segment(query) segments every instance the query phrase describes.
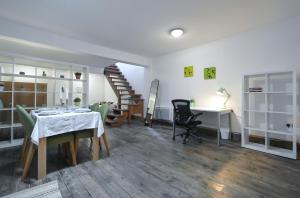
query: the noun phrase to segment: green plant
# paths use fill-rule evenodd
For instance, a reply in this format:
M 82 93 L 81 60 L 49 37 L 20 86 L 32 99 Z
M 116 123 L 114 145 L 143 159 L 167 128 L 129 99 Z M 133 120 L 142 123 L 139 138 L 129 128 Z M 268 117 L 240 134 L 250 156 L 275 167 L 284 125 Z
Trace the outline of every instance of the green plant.
M 77 97 L 72 101 L 77 102 L 81 102 L 81 99 L 78 97 Z

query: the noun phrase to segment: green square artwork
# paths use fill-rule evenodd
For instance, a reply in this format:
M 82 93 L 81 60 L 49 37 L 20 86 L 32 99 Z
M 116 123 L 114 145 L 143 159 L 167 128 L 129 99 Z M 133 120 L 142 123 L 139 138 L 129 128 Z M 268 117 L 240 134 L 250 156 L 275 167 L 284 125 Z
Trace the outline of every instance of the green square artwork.
M 193 66 L 187 66 L 185 67 L 184 68 L 184 77 L 193 77 L 194 73 L 193 70 Z
M 204 78 L 205 80 L 216 79 L 216 67 L 211 67 L 207 68 L 204 68 Z

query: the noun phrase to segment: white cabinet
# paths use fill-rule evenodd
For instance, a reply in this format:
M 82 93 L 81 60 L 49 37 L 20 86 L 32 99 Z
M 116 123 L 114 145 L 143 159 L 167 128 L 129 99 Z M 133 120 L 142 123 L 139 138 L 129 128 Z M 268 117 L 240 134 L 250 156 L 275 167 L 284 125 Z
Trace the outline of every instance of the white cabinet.
M 297 72 L 290 71 L 286 72 L 268 73 L 250 75 L 245 75 L 243 79 L 243 116 L 242 146 L 248 148 L 286 157 L 296 159 L 297 157 L 297 137 L 299 128 L 298 124 L 299 114 L 299 96 L 298 77 L 296 73 Z M 292 142 L 288 148 L 284 148 L 275 140 L 280 140 Z
M 41 107 L 51 107 L 60 105 L 60 88 L 63 86 L 68 89 L 69 106 L 73 105 L 74 98 L 79 97 L 81 100 L 81 106 L 87 107 L 88 103 L 88 66 L 73 65 L 36 60 L 14 57 L 8 57 L 0 56 L 0 148 L 13 146 L 21 144 L 22 125 L 20 123 L 16 110 L 16 105 L 21 105 L 28 111 Z M 80 79 L 76 79 L 75 72 L 81 73 Z

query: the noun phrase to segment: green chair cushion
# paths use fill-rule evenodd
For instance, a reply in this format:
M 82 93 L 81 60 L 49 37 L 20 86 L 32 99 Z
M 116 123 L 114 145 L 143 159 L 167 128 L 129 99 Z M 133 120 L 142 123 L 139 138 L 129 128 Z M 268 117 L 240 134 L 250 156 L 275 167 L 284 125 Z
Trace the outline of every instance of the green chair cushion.
M 93 137 L 93 130 L 91 129 L 86 129 L 88 130 L 83 130 L 74 132 L 74 135 L 76 139 L 86 138 L 90 138 Z
M 107 103 L 104 104 L 99 107 L 98 103 L 96 103 L 92 105 L 91 108 L 92 111 L 99 112 L 101 115 L 101 119 L 102 117 L 103 123 L 105 121 L 107 116 L 109 107 Z M 76 131 L 74 133 L 75 138 L 78 139 L 85 138 L 89 138 L 93 137 L 93 130 L 89 129 L 86 130 Z
M 50 145 L 56 144 L 60 144 L 72 141 L 74 140 L 74 135 L 71 133 L 63 133 L 65 134 L 61 134 L 53 136 L 47 137 L 47 144 Z

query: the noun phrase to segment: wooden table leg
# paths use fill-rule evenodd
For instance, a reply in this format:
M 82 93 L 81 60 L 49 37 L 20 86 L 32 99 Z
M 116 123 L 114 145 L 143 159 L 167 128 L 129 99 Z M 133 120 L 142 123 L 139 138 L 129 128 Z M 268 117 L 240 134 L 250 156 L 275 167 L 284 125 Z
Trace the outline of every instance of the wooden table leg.
M 41 138 L 39 139 L 38 152 L 38 178 L 39 180 L 44 178 L 46 176 L 47 166 L 46 168 L 47 162 L 47 138 Z
M 97 131 L 98 129 L 96 128 L 94 129 L 93 130 L 93 138 L 92 147 L 91 156 L 91 160 L 95 161 L 99 160 L 99 138 L 97 136 Z

